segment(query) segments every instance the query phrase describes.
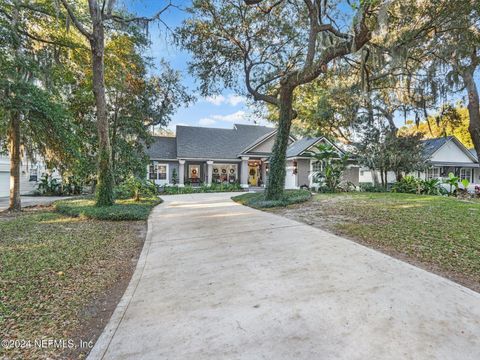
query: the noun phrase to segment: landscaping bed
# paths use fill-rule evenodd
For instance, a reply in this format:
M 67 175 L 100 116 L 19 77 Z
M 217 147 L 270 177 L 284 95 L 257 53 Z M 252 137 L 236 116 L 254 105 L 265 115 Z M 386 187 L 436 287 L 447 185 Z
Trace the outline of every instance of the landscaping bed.
M 96 207 L 95 202 L 93 198 L 83 198 L 79 199 L 73 199 L 57 201 L 54 205 L 56 211 L 65 215 L 72 216 L 78 216 L 92 219 L 117 221 L 122 220 L 145 220 L 147 219 L 152 208 L 162 202 L 159 198 L 149 198 L 138 201 L 131 199 L 124 199 L 117 200 L 113 206 L 103 207 Z
M 468 201 L 445 197 L 387 193 L 343 193 L 339 194 L 317 194 L 308 203 L 273 209 L 270 211 L 346 237 L 449 278 L 475 290 L 480 292 L 480 202 L 473 200 Z
M 195 193 L 200 193 L 223 192 L 239 192 L 244 190 L 239 184 L 235 183 L 233 184 L 211 184 L 210 186 L 203 184 L 198 186 L 186 185 L 182 187 L 176 186 L 177 185 L 171 186 L 164 186 L 161 190 L 161 194 L 166 195 L 188 194 Z
M 266 200 L 264 193 L 247 193 L 232 197 L 232 200 L 241 204 L 255 208 L 263 208 L 284 207 L 292 204 L 296 204 L 304 202 L 311 198 L 311 193 L 306 190 L 285 190 L 281 198 L 277 200 Z
M 0 340 L 16 341 L 0 348 L 0 358 L 50 359 L 85 358 L 109 319 L 129 282 L 142 248 L 146 230 L 146 221 L 101 221 L 88 218 L 95 216 L 101 218 L 108 216 L 114 220 L 125 219 L 125 211 L 117 209 L 93 211 L 90 206 L 91 199 L 61 201 L 59 210 L 80 216 L 71 217 L 55 212 L 54 207 L 37 207 L 26 209 L 21 214 L 0 213 Z M 146 218 L 152 206 L 159 201 L 148 200 L 136 205 L 120 202 L 117 206 L 125 206 L 135 214 L 131 218 Z M 45 343 L 57 339 L 57 344 Z M 78 347 L 82 340 L 84 348 Z

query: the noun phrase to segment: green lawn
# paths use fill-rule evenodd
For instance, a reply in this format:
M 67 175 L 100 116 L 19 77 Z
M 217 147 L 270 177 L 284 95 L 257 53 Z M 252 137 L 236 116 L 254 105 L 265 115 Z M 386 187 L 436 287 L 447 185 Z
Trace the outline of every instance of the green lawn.
M 345 193 L 341 194 L 317 194 L 307 203 L 276 210 L 274 212 L 341 234 L 378 249 L 421 265 L 431 270 L 439 272 L 475 289 L 480 290 L 480 201 L 464 201 L 446 197 L 383 193 Z
M 71 200 L 60 204 L 76 204 L 79 210 L 77 215 L 87 215 L 73 217 L 55 212 L 50 209 L 30 209 L 17 215 L 0 212 L 0 339 L 73 339 L 77 341 L 81 335 L 90 337 L 81 340 L 92 340 L 92 333 L 101 331 L 108 318 L 95 326 L 88 324 L 104 312 L 104 304 L 94 305 L 94 300 L 105 295 L 108 302 L 112 296 L 111 289 L 115 289 L 119 298 L 128 282 L 135 266 L 133 259 L 139 255 L 144 238 L 146 221 L 103 221 L 88 219 L 92 215 L 87 200 Z M 29 349 L 0 350 L 0 358 L 71 358 L 60 349 L 41 349 L 33 347 Z M 114 206 L 107 212 L 99 210 L 94 214 L 108 214 L 114 220 L 125 218 L 124 214 L 133 209 L 134 218 L 146 218 L 155 201 L 131 204 L 127 201 Z M 120 210 L 121 204 L 128 205 Z

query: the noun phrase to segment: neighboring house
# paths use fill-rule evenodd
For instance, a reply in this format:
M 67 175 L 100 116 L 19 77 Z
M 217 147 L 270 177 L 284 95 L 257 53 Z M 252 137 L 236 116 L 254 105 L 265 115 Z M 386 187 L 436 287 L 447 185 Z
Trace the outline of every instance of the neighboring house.
M 31 159 L 26 156 L 22 156 L 20 170 L 20 186 L 21 194 L 30 194 L 36 189 L 41 177 L 47 170 L 44 161 L 37 157 Z M 4 197 L 9 196 L 10 186 L 10 158 L 6 155 L 0 155 L 0 197 Z
M 146 150 L 147 154 L 151 160 L 147 170 L 147 178 L 159 185 L 173 185 L 173 173 L 176 171 L 178 187 L 186 184 L 239 183 L 243 188 L 264 186 L 268 178 L 269 166 L 269 158 L 271 154 L 277 131 L 273 128 L 263 126 L 234 124 L 233 129 L 228 129 L 182 126 L 176 126 L 176 137 L 165 137 L 155 136 L 153 142 Z M 287 158 L 285 186 L 288 190 L 313 185 L 311 174 L 322 166 L 315 161 L 306 156 L 306 152 L 312 150 L 313 146 L 321 142 L 330 142 L 323 138 L 308 138 L 297 140 L 290 136 L 287 152 Z M 347 171 L 348 180 L 358 185 L 358 167 L 352 168 Z
M 468 179 L 470 183 L 469 190 L 473 190 L 476 184 L 480 184 L 480 169 L 478 160 L 474 151 L 467 149 L 455 136 L 448 136 L 439 138 L 423 140 L 424 152 L 425 157 L 428 158 L 426 171 L 420 171 L 410 175 L 425 179 L 442 179 L 448 177 L 448 173 L 453 173 L 461 179 Z M 360 171 L 360 183 L 373 183 L 373 178 L 372 171 L 362 168 Z M 394 172 L 388 172 L 388 182 L 393 184 L 396 180 Z M 379 179 L 378 173 L 376 178 Z

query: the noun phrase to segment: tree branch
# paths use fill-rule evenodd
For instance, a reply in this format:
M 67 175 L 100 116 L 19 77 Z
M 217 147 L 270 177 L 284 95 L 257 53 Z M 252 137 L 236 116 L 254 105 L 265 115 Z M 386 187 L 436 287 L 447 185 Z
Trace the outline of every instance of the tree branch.
M 66 0 L 61 0 L 61 1 L 69 16 L 73 22 L 75 26 L 87 39 L 91 40 L 92 36 L 92 34 L 86 30 L 84 26 L 83 26 L 75 15 L 72 9 Z

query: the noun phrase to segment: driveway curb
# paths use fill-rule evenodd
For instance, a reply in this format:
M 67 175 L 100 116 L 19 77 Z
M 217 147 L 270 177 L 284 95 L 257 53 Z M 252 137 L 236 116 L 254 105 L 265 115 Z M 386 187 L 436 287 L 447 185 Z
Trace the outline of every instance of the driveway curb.
M 118 327 L 121 322 L 133 296 L 136 290 L 138 284 L 143 274 L 147 258 L 152 242 L 152 230 L 151 219 L 153 214 L 161 208 L 164 203 L 164 202 L 154 207 L 147 220 L 147 232 L 142 251 L 140 255 L 134 272 L 128 286 L 116 307 L 109 321 L 94 345 L 87 358 L 89 360 L 98 360 L 103 359 L 112 339 L 116 332 Z

